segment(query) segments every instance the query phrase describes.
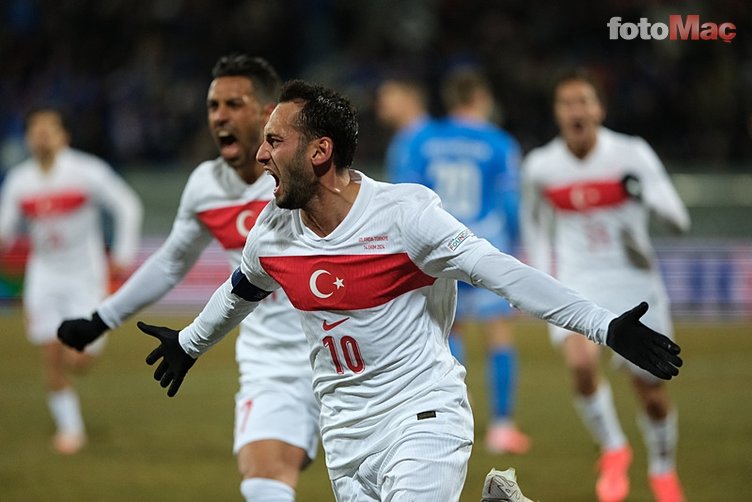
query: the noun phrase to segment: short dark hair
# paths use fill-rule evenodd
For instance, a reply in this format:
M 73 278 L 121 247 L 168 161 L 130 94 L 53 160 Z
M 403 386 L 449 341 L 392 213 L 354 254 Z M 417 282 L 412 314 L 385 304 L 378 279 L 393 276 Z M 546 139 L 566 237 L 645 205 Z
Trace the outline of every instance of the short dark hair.
M 213 78 L 229 76 L 241 76 L 249 78 L 253 83 L 255 93 L 258 100 L 263 103 L 276 102 L 278 96 L 281 83 L 281 79 L 276 71 L 270 63 L 264 59 L 259 57 L 252 57 L 246 54 L 234 52 L 219 58 L 212 71 Z
M 562 84 L 574 81 L 584 82 L 589 85 L 595 90 L 596 96 L 601 104 L 601 105 L 605 107 L 606 103 L 604 88 L 601 80 L 590 70 L 583 68 L 576 68 L 567 70 L 557 75 L 554 80 L 551 94 L 553 101 L 555 101 L 557 91 Z
M 57 115 L 63 128 L 66 132 L 70 133 L 70 126 L 66 111 L 61 106 L 53 104 L 38 104 L 29 108 L 24 115 L 24 130 L 28 130 L 31 122 L 37 114 L 49 113 Z
M 303 106 L 299 114 L 296 126 L 305 138 L 309 140 L 325 136 L 331 138 L 334 144 L 333 159 L 337 168 L 346 168 L 352 165 L 358 141 L 358 124 L 357 111 L 348 98 L 329 88 L 299 80 L 293 80 L 285 83 L 282 87 L 279 102 L 303 102 Z
M 491 84 L 482 71 L 471 67 L 461 67 L 452 71 L 443 79 L 441 87 L 441 95 L 444 106 L 449 109 L 468 104 L 472 101 L 476 92 L 480 90 L 492 95 L 492 91 Z

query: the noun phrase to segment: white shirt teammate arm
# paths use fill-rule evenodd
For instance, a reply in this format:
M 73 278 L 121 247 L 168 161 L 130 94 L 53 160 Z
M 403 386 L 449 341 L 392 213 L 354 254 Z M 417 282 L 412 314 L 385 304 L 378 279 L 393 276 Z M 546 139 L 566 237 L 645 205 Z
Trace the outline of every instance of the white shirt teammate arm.
M 111 329 L 120 325 L 133 314 L 159 300 L 181 281 L 193 266 L 212 239 L 210 232 L 198 221 L 190 207 L 190 203 L 185 190 L 169 236 L 157 251 L 149 257 L 118 291 L 106 299 L 97 310 L 101 318 Z
M 10 247 L 15 239 L 20 219 L 20 213 L 18 203 L 16 199 L 13 173 L 12 172 L 5 177 L 0 194 L 0 254 L 6 247 Z
M 488 289 L 505 298 L 514 306 L 527 313 L 563 328 L 581 333 L 594 342 L 605 345 L 609 323 L 616 318 L 615 314 L 598 306 L 550 276 L 524 264 L 513 257 L 498 250 L 485 240 L 472 235 L 461 223 L 441 208 L 439 197 L 425 189 L 420 202 L 401 214 L 405 215 L 402 224 L 403 236 L 409 256 L 424 272 L 435 277 L 446 277 L 465 281 L 475 286 Z
M 118 290 L 104 301 L 97 310 L 102 320 L 111 328 L 119 326 L 135 313 L 159 300 L 182 280 L 211 241 L 212 237 L 197 220 L 177 217 L 174 222 L 171 232 L 166 240 Z
M 249 233 L 242 254 L 241 265 L 214 293 L 204 308 L 189 326 L 180 331 L 178 338 L 181 347 L 190 357 L 197 358 L 222 339 L 256 308 L 262 299 L 280 286 L 259 267 L 255 249 L 257 240 L 255 236 L 264 231 L 265 219 L 275 204 L 271 201 L 260 214 L 256 223 Z M 249 281 L 249 277 L 253 277 L 253 282 Z
M 520 232 L 522 242 L 526 252 L 529 263 L 534 267 L 544 272 L 551 274 L 553 270 L 552 255 L 552 238 L 554 213 L 542 198 L 540 190 L 535 184 L 529 155 L 522 164 L 521 172 Z
M 642 198 L 644 202 L 657 217 L 677 232 L 686 233 L 690 227 L 690 220 L 688 212 L 672 184 L 662 163 L 652 148 L 642 138 L 634 138 L 635 144 L 635 152 L 643 162 L 644 172 L 640 173 L 641 179 Z
M 113 254 L 113 262 L 121 267 L 126 267 L 131 265 L 135 259 L 138 248 L 143 217 L 143 206 L 139 198 L 133 190 L 106 164 L 102 163 L 100 168 L 96 175 L 96 189 L 91 192 L 97 199 L 98 203 L 105 207 L 113 216 L 114 225 Z

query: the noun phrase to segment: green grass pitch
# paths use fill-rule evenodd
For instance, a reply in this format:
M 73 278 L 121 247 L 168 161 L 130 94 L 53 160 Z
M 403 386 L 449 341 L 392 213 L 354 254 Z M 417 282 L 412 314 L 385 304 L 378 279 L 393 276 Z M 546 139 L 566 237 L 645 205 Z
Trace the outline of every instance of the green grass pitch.
M 82 453 L 68 458 L 53 454 L 49 443 L 53 428 L 46 408 L 39 354 L 24 338 L 22 314 L 13 307 L 0 313 L 0 502 L 88 501 L 239 501 L 239 477 L 231 450 L 233 396 L 237 386 L 237 370 L 233 356 L 234 343 L 228 338 L 203 357 L 193 368 L 176 399 L 167 398 L 143 360 L 155 343 L 137 330 L 133 321 L 113 333 L 105 353 L 87 375 L 76 379 L 91 442 Z M 752 468 L 752 323 L 678 322 L 676 328 L 686 365 L 670 387 L 679 408 L 680 439 L 678 465 L 689 501 L 750 501 L 747 484 Z M 468 384 L 476 417 L 476 439 L 462 501 L 478 502 L 483 478 L 490 468 L 516 467 L 519 482 L 528 497 L 542 501 L 594 501 L 596 448 L 578 420 L 569 398 L 569 383 L 559 354 L 550 346 L 543 323 L 522 319 L 517 325 L 517 344 L 521 355 L 517 420 L 534 441 L 530 453 L 521 457 L 489 455 L 481 442 L 486 422 L 483 348 L 476 336 L 468 345 Z M 624 374 L 608 369 L 622 422 L 634 450 L 631 501 L 651 501 L 646 479 L 645 452 L 635 422 L 635 400 Z M 298 489 L 298 501 L 333 501 L 322 454 L 303 474 Z M 138 317 L 152 323 L 181 328 L 190 318 L 158 316 L 152 313 Z

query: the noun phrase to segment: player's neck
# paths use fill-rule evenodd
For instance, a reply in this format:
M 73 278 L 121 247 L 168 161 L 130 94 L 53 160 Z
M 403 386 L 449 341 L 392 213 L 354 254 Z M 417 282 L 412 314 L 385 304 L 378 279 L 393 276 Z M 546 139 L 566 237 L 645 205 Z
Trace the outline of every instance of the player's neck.
M 483 123 L 488 121 L 488 115 L 485 110 L 479 108 L 474 106 L 466 106 L 464 107 L 454 109 L 450 114 L 452 118 L 461 122 L 472 123 Z
M 411 112 L 406 114 L 398 121 L 397 126 L 397 130 L 405 130 L 425 120 L 427 114 L 421 110 L 414 110 Z
M 254 161 L 243 167 L 236 169 L 238 175 L 245 183 L 250 185 L 256 182 L 261 175 L 264 174 L 263 166 L 254 160 Z
M 325 237 L 333 232 L 346 217 L 353 205 L 359 192 L 360 184 L 352 179 L 348 169 L 341 173 L 334 173 L 330 176 L 321 177 L 318 192 L 301 211 L 301 216 L 304 224 L 320 237 Z
M 57 152 L 51 152 L 44 154 L 38 155 L 36 158 L 38 164 L 43 172 L 48 173 L 51 171 L 55 163 L 55 160 L 57 156 Z
M 597 141 L 597 135 L 592 138 L 585 141 L 579 142 L 566 142 L 567 147 L 572 154 L 576 157 L 581 160 L 585 159 L 595 148 Z

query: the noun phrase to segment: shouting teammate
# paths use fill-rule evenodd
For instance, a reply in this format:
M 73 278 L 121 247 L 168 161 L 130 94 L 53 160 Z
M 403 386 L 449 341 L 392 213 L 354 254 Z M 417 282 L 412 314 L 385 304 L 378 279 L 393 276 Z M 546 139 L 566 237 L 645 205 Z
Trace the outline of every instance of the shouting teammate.
M 687 231 L 690 223 L 687 212 L 674 189 L 658 157 L 644 140 L 619 134 L 601 126 L 605 114 L 596 83 L 588 74 L 576 72 L 563 77 L 554 88 L 554 113 L 562 135 L 546 145 L 531 152 L 526 159 L 523 171 L 525 202 L 525 233 L 533 264 L 548 271 L 554 257 L 556 276 L 564 283 L 582 292 L 605 307 L 615 311 L 626 308 L 644 297 L 652 307 L 645 317 L 646 324 L 671 336 L 672 329 L 667 297 L 648 237 L 649 216 L 652 211 L 679 231 Z M 598 373 L 600 349 L 561 327 L 551 327 L 551 338 L 561 349 L 573 380 L 576 407 L 585 425 L 602 449 L 596 491 L 599 501 L 622 501 L 629 491 L 628 469 L 632 453 L 617 416 L 608 382 Z M 647 447 L 650 485 L 658 502 L 678 502 L 684 500 L 675 468 L 675 454 L 677 438 L 677 415 L 661 380 L 632 364 L 627 364 L 642 411 L 638 421 Z
M 107 330 L 117 327 L 136 312 L 160 299 L 183 278 L 213 238 L 224 247 L 233 267 L 238 267 L 246 236 L 273 195 L 274 179 L 265 175 L 255 156 L 262 139 L 263 128 L 275 104 L 280 82 L 276 72 L 265 60 L 241 54 L 232 54 L 220 58 L 215 66 L 207 98 L 208 125 L 220 153 L 219 158 L 200 164 L 192 173 L 183 192 L 172 230 L 164 243 L 119 291 L 98 307 L 91 318 L 67 321 L 60 326 L 59 336 L 67 344 L 80 348 Z M 240 489 L 246 501 L 293 501 L 299 472 L 315 455 L 318 444 L 318 407 L 311 390 L 311 371 L 299 317 L 281 291 L 261 302 L 257 311 L 242 324 L 236 344 L 236 356 L 240 371 L 240 389 L 236 396 L 234 449 L 242 478 Z

